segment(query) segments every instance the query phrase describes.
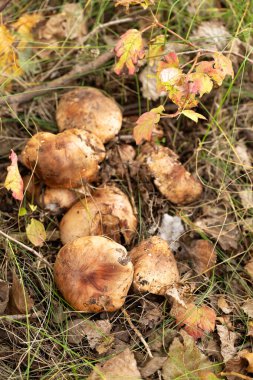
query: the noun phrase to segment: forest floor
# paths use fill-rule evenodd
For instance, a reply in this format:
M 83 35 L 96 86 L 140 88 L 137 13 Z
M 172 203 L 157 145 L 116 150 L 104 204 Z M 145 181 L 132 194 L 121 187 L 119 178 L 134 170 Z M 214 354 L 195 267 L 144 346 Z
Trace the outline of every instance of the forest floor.
M 109 379 L 212 379 L 226 377 L 230 380 L 251 378 L 253 371 L 252 345 L 253 333 L 253 194 L 252 190 L 253 134 L 253 5 L 252 1 L 223 0 L 184 1 L 157 0 L 146 9 L 139 5 L 130 5 L 129 10 L 109 0 L 81 0 L 75 3 L 81 8 L 81 22 L 76 25 L 76 16 L 71 14 L 58 19 L 51 28 L 33 32 L 27 46 L 18 54 L 24 68 L 21 75 L 0 74 L 1 95 L 0 170 L 0 277 L 2 281 L 0 288 L 0 379 L 86 379 L 96 365 L 129 348 L 137 364 L 140 376 L 94 377 Z M 107 157 L 101 164 L 99 179 L 94 185 L 115 184 L 134 201 L 137 212 L 138 226 L 134 238 L 126 247 L 129 251 L 142 240 L 158 233 L 165 214 L 179 217 L 183 226 L 174 253 L 181 278 L 199 309 L 204 305 L 214 310 L 216 315 L 215 328 L 204 332 L 191 348 L 182 339 L 182 325 L 170 314 L 172 298 L 149 294 L 139 294 L 130 289 L 124 307 L 113 313 L 88 314 L 76 312 L 64 300 L 55 286 L 52 267 L 62 243 L 59 238 L 59 223 L 63 214 L 56 215 L 37 207 L 29 208 L 26 196 L 21 206 L 4 187 L 11 148 L 19 155 L 30 137 L 39 131 L 58 133 L 55 117 L 57 105 L 63 93 L 80 86 L 92 86 L 109 94 L 121 107 L 123 114 L 123 124 L 119 134 L 106 145 Z M 203 184 L 203 194 L 194 203 L 184 206 L 172 204 L 159 192 L 152 179 L 136 169 L 135 160 L 123 166 L 118 153 L 121 145 L 130 144 L 138 157 L 141 148 L 134 142 L 133 131 L 137 118 L 143 113 L 163 103 L 162 97 L 155 100 L 145 98 L 140 74 L 145 66 L 139 68 L 134 75 L 116 75 L 113 69 L 115 58 L 111 55 L 96 67 L 88 66 L 83 73 L 67 75 L 73 68 L 97 61 L 101 55 L 112 50 L 119 37 L 129 29 L 143 29 L 150 24 L 150 8 L 160 22 L 173 32 L 166 35 L 168 48 L 177 52 L 184 63 L 194 59 L 194 50 L 186 42 L 191 41 L 201 49 L 213 48 L 230 53 L 235 75 L 234 79 L 226 77 L 222 85 L 203 97 L 197 110 L 207 118 L 196 123 L 182 116 L 172 119 L 161 118 L 159 132 L 154 140 L 156 144 L 168 147 L 179 156 L 179 161 Z M 39 14 L 43 17 L 42 24 L 61 13 L 65 2 L 58 0 L 0 1 L 2 24 L 9 28 L 24 14 Z M 217 258 L 209 273 L 200 274 L 190 251 L 191 243 L 198 239 L 204 239 L 213 244 Z M 43 247 L 35 247 L 26 237 L 26 227 L 32 217 L 41 221 L 47 232 L 47 239 Z M 103 323 L 94 330 L 77 329 L 75 338 L 70 336 L 70 325 L 87 319 Z M 168 356 L 184 363 L 181 370 L 169 373 L 163 366 Z M 6 282 L 11 289 L 10 298 L 18 298 L 16 307 L 2 308 L 6 295 Z M 210 366 L 208 372 L 199 371 L 200 353 L 204 355 Z M 145 39 L 149 40 L 162 32 L 153 28 L 145 32 Z M 181 352 L 176 355 L 172 350 L 181 334 Z M 167 101 L 166 110 L 176 112 L 176 105 Z M 0 43 L 0 65 L 4 48 L 3 39 Z M 27 174 L 28 170 L 19 163 L 21 175 Z M 27 208 L 24 216 L 20 211 L 20 207 Z M 122 362 L 116 361 L 113 366 L 122 366 Z M 191 350 L 192 356 L 186 355 L 184 351 Z M 41 86 L 34 94 L 33 86 Z M 62 82 L 52 82 L 63 76 Z M 46 90 L 40 90 L 45 83 Z

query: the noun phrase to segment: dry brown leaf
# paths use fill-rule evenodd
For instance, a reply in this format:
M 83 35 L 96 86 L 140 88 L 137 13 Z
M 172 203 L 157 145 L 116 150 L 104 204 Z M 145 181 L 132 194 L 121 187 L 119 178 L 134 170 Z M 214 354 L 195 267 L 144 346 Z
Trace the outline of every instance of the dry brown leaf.
M 133 354 L 128 347 L 127 349 L 102 364 L 97 364 L 87 380 L 101 380 L 102 378 L 105 380 L 142 380 L 141 375 L 137 367 L 137 364 Z
M 226 314 L 227 314 L 231 313 L 233 309 L 230 307 L 226 300 L 222 295 L 220 298 L 219 296 L 217 303 L 219 308 Z
M 246 360 L 248 364 L 247 368 L 246 366 L 246 371 L 250 373 L 253 373 L 253 353 L 252 353 L 247 350 L 244 350 L 240 352 L 239 351 L 238 356 L 241 358 L 246 359 Z
M 29 313 L 34 305 L 34 301 L 33 300 L 29 295 L 21 282 L 14 271 L 13 272 L 13 281 L 12 286 L 10 292 L 9 306 L 9 310 L 11 314 L 24 314 Z
M 239 192 L 239 195 L 241 199 L 242 206 L 247 210 L 253 207 L 253 194 L 252 189 L 249 188 Z
M 167 358 L 167 356 L 158 356 L 152 358 L 146 363 L 144 367 L 140 368 L 139 369 L 142 376 L 145 379 L 154 374 L 157 370 L 161 369 L 163 365 Z
M 228 328 L 224 325 L 217 325 L 217 330 L 221 343 L 221 353 L 224 360 L 224 362 L 226 362 L 231 359 L 233 358 L 236 353 L 235 342 L 238 337 L 238 334 L 234 332 L 228 330 Z
M 99 353 L 105 353 L 110 347 L 113 342 L 113 336 L 109 335 L 112 327 L 109 320 L 99 320 L 95 322 L 93 321 L 81 319 L 76 319 L 69 322 L 68 327 L 68 342 L 72 344 L 80 344 L 82 340 L 85 336 L 88 341 L 89 345 L 91 349 L 95 349 Z
M 200 24 L 198 28 L 194 30 L 192 34 L 192 38 L 197 42 L 198 46 L 204 47 L 205 49 L 209 49 L 213 48 L 214 50 L 221 51 L 225 48 L 227 44 L 232 37 L 228 31 L 225 26 L 218 22 L 214 21 L 205 21 Z
M 143 327 L 146 328 L 153 328 L 155 327 L 162 321 L 163 317 L 162 309 L 160 305 L 158 303 L 154 302 L 148 302 L 144 300 L 140 303 L 142 303 L 142 313 L 140 316 L 139 324 Z
M 246 314 L 251 318 L 253 318 L 253 299 L 249 299 L 245 301 L 242 306 L 242 309 L 245 313 Z
M 45 49 L 39 55 L 45 55 L 49 54 L 54 50 L 53 47 L 57 48 L 59 41 L 72 40 L 76 40 L 80 45 L 84 37 L 87 33 L 87 28 L 85 18 L 84 18 L 82 6 L 78 3 L 68 3 L 64 4 L 60 13 L 51 16 L 45 24 L 39 28 L 37 32 L 39 40 L 46 42 Z M 46 48 L 47 44 L 51 47 L 48 49 Z
M 237 249 L 238 245 L 239 233 L 236 223 L 229 217 L 224 209 L 220 207 L 213 207 L 209 206 L 205 208 L 205 212 L 203 216 L 199 218 L 194 222 L 195 226 L 199 228 L 208 235 L 212 237 L 217 240 L 220 245 L 224 250 Z
M 244 267 L 244 268 L 250 277 L 253 279 L 253 258 L 249 260 Z
M 215 249 L 212 243 L 206 240 L 202 240 L 200 239 L 192 242 L 189 252 L 190 255 L 193 260 L 194 268 L 194 270 L 199 274 L 205 273 L 208 276 L 212 275 L 211 274 L 211 269 L 215 264 L 217 259 L 217 255 L 216 254 Z
M 237 156 L 235 156 L 235 160 L 241 164 L 245 166 L 249 169 L 251 168 L 251 157 L 248 150 L 246 145 L 243 140 L 239 140 L 235 147 L 235 149 Z
M 169 350 L 168 357 L 163 366 L 162 375 L 164 380 L 172 380 L 180 378 L 182 380 L 198 380 L 203 378 L 203 372 L 208 370 L 210 372 L 212 364 L 206 357 L 198 348 L 195 343 L 194 339 L 181 329 L 181 336 L 184 338 L 182 343 L 179 338 L 175 338 L 172 343 Z
M 7 306 L 9 299 L 9 283 L 5 281 L 1 280 L 0 281 L 0 314 L 3 314 Z
M 235 357 L 231 359 L 225 364 L 225 368 L 224 371 L 228 373 L 231 373 L 231 375 L 226 376 L 227 380 L 238 380 L 238 377 L 235 375 L 234 374 L 238 373 L 242 375 L 246 374 L 245 365 L 245 360 L 244 360 L 238 356 L 235 356 Z

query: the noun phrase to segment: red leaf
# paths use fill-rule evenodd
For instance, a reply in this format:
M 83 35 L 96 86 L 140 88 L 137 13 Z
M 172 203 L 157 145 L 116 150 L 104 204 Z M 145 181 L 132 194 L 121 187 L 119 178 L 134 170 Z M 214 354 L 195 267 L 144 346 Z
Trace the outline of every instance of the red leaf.
M 125 33 L 121 36 L 115 48 L 116 55 L 119 59 L 114 68 L 114 71 L 118 76 L 123 70 L 125 66 L 128 69 L 129 75 L 133 75 L 135 73 L 136 67 L 138 60 L 144 58 L 144 44 L 141 32 L 135 29 L 130 29 Z
M 133 135 L 136 142 L 136 144 L 140 144 L 143 140 L 149 141 L 151 140 L 152 132 L 156 125 L 160 120 L 160 115 L 164 110 L 164 106 L 160 106 L 155 108 L 150 111 L 143 114 L 139 117 L 136 123 L 137 124 L 135 128 L 134 127 Z
M 185 331 L 195 339 L 201 338 L 204 334 L 209 332 L 214 331 L 215 327 L 216 314 L 214 310 L 209 307 L 204 305 L 199 307 L 190 301 L 185 307 L 178 303 L 174 303 L 171 311 L 171 315 L 175 317 L 177 322 L 180 326 L 184 326 Z

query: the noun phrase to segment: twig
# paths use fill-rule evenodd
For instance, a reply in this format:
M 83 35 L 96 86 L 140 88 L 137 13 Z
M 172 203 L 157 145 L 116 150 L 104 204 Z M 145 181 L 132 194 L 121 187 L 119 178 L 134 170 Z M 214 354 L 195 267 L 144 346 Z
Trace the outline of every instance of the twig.
M 56 79 L 41 85 L 34 86 L 23 92 L 19 94 L 13 95 L 2 96 L 0 100 L 0 105 L 8 105 L 17 103 L 18 104 L 24 103 L 29 101 L 35 97 L 40 96 L 46 93 L 48 93 L 68 84 L 77 77 L 82 76 L 96 69 L 101 66 L 108 61 L 113 58 L 114 55 L 112 51 L 109 51 L 104 53 L 97 58 L 95 60 L 84 65 L 79 65 L 75 66 L 70 72 Z
M 231 371 L 233 372 L 222 372 L 218 374 L 221 376 L 233 376 L 246 380 L 252 380 L 252 377 L 247 376 L 236 372 Z
M 43 315 L 41 311 L 39 311 L 39 312 L 27 314 L 8 315 L 1 315 L 0 317 L 0 321 L 4 319 L 6 319 L 10 321 L 17 320 L 24 320 L 28 318 L 32 319 L 41 317 Z
M 135 333 L 139 338 L 143 344 L 146 349 L 147 352 L 150 358 L 153 358 L 153 356 L 149 347 L 147 343 L 140 332 L 134 325 L 132 322 L 130 317 L 127 311 L 123 308 L 122 307 L 122 311 L 128 323 Z
M 0 231 L 0 235 L 4 236 L 7 239 L 17 244 L 22 247 L 28 251 L 32 253 L 39 259 L 45 263 L 45 264 L 51 268 L 52 268 L 52 265 L 38 252 L 32 248 L 31 248 L 23 243 L 22 243 L 14 238 L 10 236 L 1 230 Z
M 7 6 L 11 1 L 12 0 L 7 0 L 5 3 L 0 6 L 0 12 L 2 12 Z

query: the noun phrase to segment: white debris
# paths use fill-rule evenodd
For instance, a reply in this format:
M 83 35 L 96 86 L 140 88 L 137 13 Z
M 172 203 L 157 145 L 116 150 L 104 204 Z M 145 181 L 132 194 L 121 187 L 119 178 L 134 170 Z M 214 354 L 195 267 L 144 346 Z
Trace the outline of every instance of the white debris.
M 159 231 L 158 236 L 167 241 L 172 251 L 176 251 L 178 249 L 179 245 L 177 241 L 179 237 L 183 234 L 185 230 L 181 219 L 177 216 L 172 216 L 168 214 L 164 214 L 163 217 L 161 225 L 159 228 Z

